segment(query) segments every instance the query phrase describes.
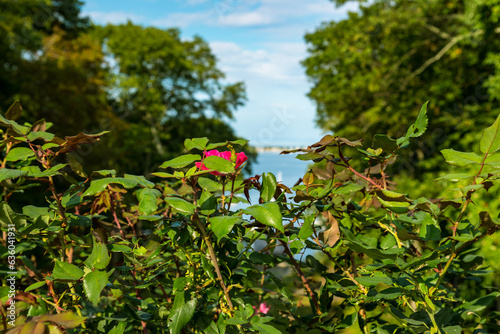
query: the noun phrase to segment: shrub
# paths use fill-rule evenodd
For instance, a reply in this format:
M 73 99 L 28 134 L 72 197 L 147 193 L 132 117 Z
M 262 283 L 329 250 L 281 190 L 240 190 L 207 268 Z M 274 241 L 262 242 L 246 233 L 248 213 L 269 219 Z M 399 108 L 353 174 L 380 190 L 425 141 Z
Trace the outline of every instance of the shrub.
M 205 137 L 185 140 L 186 154 L 161 164 L 163 171 L 152 174 L 150 179 L 135 175 L 116 175 L 115 170 L 83 171 L 76 148 L 99 141 L 105 133 L 58 138 L 49 132 L 46 121 L 21 125 L 16 122 L 20 106 L 16 103 L 0 120 L 3 131 L 2 149 L 0 222 L 4 237 L 0 249 L 5 280 L 0 288 L 2 325 L 8 333 L 211 333 L 314 333 L 347 331 L 369 333 L 482 333 L 499 331 L 499 314 L 488 308 L 500 294 L 497 287 L 480 286 L 477 300 L 465 300 L 461 287 L 469 280 L 481 282 L 488 273 L 476 251 L 478 241 L 491 235 L 499 229 L 499 223 L 486 211 L 476 212 L 473 201 L 477 193 L 488 190 L 499 179 L 500 158 L 500 117 L 482 135 L 478 154 L 447 149 L 442 152 L 447 163 L 468 169 L 463 173 L 443 176 L 448 181 L 469 179 L 469 184 L 458 189 L 462 195 L 449 199 L 411 198 L 394 190 L 384 169 L 395 160 L 397 152 L 425 131 L 427 124 L 426 105 L 405 136 L 396 140 L 377 134 L 371 148 L 361 148 L 361 142 L 329 135 L 307 148 L 283 153 L 299 152 L 297 158 L 323 164 L 309 170 L 298 185 L 290 187 L 277 182 L 273 174 L 267 173 L 245 179 L 240 175 L 244 156 L 236 153 L 235 148 L 247 144 L 243 140 L 210 144 Z M 361 162 L 353 165 L 348 156 L 349 150 L 357 150 L 365 156 Z M 250 192 L 258 192 L 258 203 L 250 203 Z M 353 168 L 365 163 L 365 170 Z

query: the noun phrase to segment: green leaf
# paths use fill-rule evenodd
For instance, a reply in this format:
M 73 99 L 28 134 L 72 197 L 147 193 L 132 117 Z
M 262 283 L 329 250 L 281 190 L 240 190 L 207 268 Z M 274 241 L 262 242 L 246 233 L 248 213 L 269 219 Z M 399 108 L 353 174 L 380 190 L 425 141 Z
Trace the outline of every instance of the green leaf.
M 404 252 L 404 248 L 394 248 L 383 250 L 366 245 L 363 241 L 363 236 L 354 236 L 349 230 L 342 228 L 342 231 L 344 235 L 344 245 L 349 248 L 356 252 L 363 253 L 372 258 L 376 260 L 389 259 L 394 260 L 397 258 L 397 254 Z
M 54 269 L 51 276 L 55 279 L 66 280 L 76 281 L 83 277 L 84 273 L 84 271 L 78 267 L 72 264 L 64 262 L 58 261 L 56 261 Z
M 83 169 L 83 167 L 80 162 L 79 162 L 75 156 L 75 154 L 71 154 L 71 153 L 66 155 L 67 160 L 70 167 L 73 171 L 76 174 L 81 177 L 86 178 L 87 176 Z
M 40 287 L 45 285 L 46 283 L 46 281 L 39 281 L 41 282 L 37 282 L 30 285 L 25 289 L 24 288 L 24 292 L 26 292 L 34 290 Z
M 24 215 L 21 215 L 13 211 L 10 206 L 6 202 L 2 202 L 1 204 L 0 202 L 0 226 L 7 228 L 9 224 L 10 225 L 14 225 L 18 230 L 27 225 L 27 223 Z
M 278 204 L 274 202 L 268 202 L 270 203 L 259 204 L 248 207 L 242 210 L 245 214 L 252 215 L 255 219 L 261 223 L 275 228 L 284 233 L 284 228 L 282 222 L 282 217 L 280 209 Z
M 5 118 L 9 120 L 13 120 L 15 121 L 22 116 L 22 107 L 19 101 L 20 100 L 16 100 L 9 108 L 5 114 Z
M 84 262 L 85 265 L 90 268 L 101 269 L 105 269 L 110 262 L 110 258 L 107 247 L 103 243 L 97 242 L 93 237 L 93 248 L 91 253 L 87 259 Z
M 170 160 L 165 162 L 158 167 L 163 168 L 181 168 L 186 166 L 196 161 L 200 161 L 201 160 L 201 156 L 197 154 L 186 154 L 188 155 L 183 155 Z
M 88 299 L 96 306 L 100 298 L 100 294 L 108 282 L 108 274 L 104 271 L 95 270 L 90 272 L 86 274 L 83 280 L 83 285 L 85 293 Z
M 443 328 L 444 333 L 449 334 L 459 334 L 463 333 L 462 328 L 462 327 L 457 325 L 455 326 L 448 326 Z
M 466 312 L 472 312 L 476 313 L 483 310 L 500 296 L 500 292 L 494 292 L 487 295 L 466 303 L 460 306 L 459 309 L 463 309 L 465 313 Z
M 468 178 L 474 177 L 477 174 L 461 173 L 455 173 L 451 174 L 448 174 L 438 178 L 435 180 L 448 180 L 452 182 L 458 182 L 464 180 Z
M 82 197 L 91 196 L 99 193 L 105 190 L 109 184 L 120 184 L 127 188 L 131 188 L 135 187 L 138 183 L 138 181 L 130 179 L 124 178 L 105 178 L 92 181 L 88 189 L 84 193 Z
M 276 191 L 277 184 L 276 177 L 271 173 L 265 173 L 261 175 L 263 180 L 262 183 L 262 187 L 260 195 L 261 199 L 265 202 L 269 201 L 273 198 Z
M 113 327 L 107 334 L 123 334 L 127 325 L 127 322 L 120 322 L 117 326 Z
M 62 174 L 58 171 L 67 166 L 66 164 L 57 164 L 49 169 L 42 171 L 31 172 L 31 170 L 28 174 L 28 176 L 38 178 L 48 177 L 51 176 L 58 175 Z
M 168 320 L 168 325 L 171 334 L 178 334 L 186 324 L 190 321 L 194 314 L 196 307 L 197 302 L 196 299 L 191 299 L 186 302 L 187 296 L 189 299 L 189 294 L 187 291 L 183 291 L 176 294 L 174 301 Z
M 46 314 L 41 316 L 39 323 L 47 322 L 51 322 L 55 323 L 60 326 L 66 328 L 74 328 L 82 324 L 86 319 L 86 317 L 82 317 L 70 311 L 62 313 L 51 315 Z
M 14 161 L 25 160 L 31 157 L 34 157 L 35 154 L 31 149 L 23 147 L 17 147 L 10 150 L 5 159 L 5 161 Z
M 270 325 L 262 323 L 252 323 L 252 327 L 256 330 L 258 330 L 260 334 L 282 334 L 282 332 Z
M 29 172 L 24 170 L 23 171 L 14 169 L 2 168 L 0 170 L 0 182 L 9 179 L 11 179 L 23 176 L 27 174 Z
M 209 220 L 211 227 L 212 230 L 216 236 L 218 241 L 229 233 L 237 222 L 241 220 L 239 217 L 229 216 L 220 216 L 216 217 L 211 217 Z
M 203 177 L 200 177 L 198 180 L 198 184 L 204 189 L 213 192 L 217 191 L 222 190 L 222 185 L 219 183 L 211 179 Z
M 42 131 L 33 131 L 28 134 L 27 137 L 28 140 L 33 141 L 38 139 L 42 139 L 47 142 L 52 140 L 55 136 L 54 134 L 48 132 Z
M 315 215 L 310 215 L 305 217 L 304 222 L 300 230 L 298 235 L 299 239 L 303 240 L 304 241 L 308 239 L 313 233 L 313 224 L 315 219 Z
M 197 207 L 193 204 L 181 198 L 177 197 L 169 197 L 165 198 L 165 200 L 171 207 L 182 213 L 191 214 L 193 214 L 196 208 Z
M 158 209 L 157 200 L 161 193 L 160 191 L 156 189 L 144 188 L 137 192 L 137 196 L 139 200 L 139 210 L 142 214 L 146 215 L 150 215 Z
M 423 221 L 422 222 L 420 230 L 419 235 L 424 241 L 433 240 L 438 241 L 436 240 L 440 240 L 441 236 L 441 231 L 439 225 L 432 216 L 428 213 L 426 213 L 426 215 Z
M 250 140 L 241 139 L 237 139 L 239 140 L 229 141 L 228 142 L 229 144 L 236 145 L 245 146 L 249 141 Z
M 411 137 L 418 137 L 424 134 L 427 128 L 428 123 L 427 110 L 427 106 L 429 101 L 428 101 L 424 103 L 424 104 L 421 108 L 421 109 L 413 126 L 411 126 L 410 129 L 413 127 L 412 131 L 411 132 Z
M 424 134 L 427 128 L 428 123 L 427 112 L 427 108 L 428 100 L 421 108 L 421 109 L 414 124 L 411 125 L 408 130 L 406 135 L 396 140 L 397 145 L 402 146 L 407 145 L 410 138 L 418 137 Z
M 29 127 L 20 125 L 15 121 L 6 119 L 3 115 L 0 114 L 0 124 L 2 124 L 13 130 L 19 134 L 22 135 L 26 134 L 30 129 Z
M 138 175 L 124 174 L 124 177 L 125 179 L 129 179 L 137 182 L 137 184 L 143 187 L 148 188 L 152 188 L 156 185 L 154 183 L 148 180 L 142 175 Z
M 379 283 L 383 283 L 387 285 L 392 285 L 393 282 L 391 278 L 387 277 L 384 275 L 383 277 L 371 276 L 360 276 L 355 278 L 355 280 L 365 287 L 372 287 L 378 285 Z
M 452 149 L 445 149 L 440 151 L 448 163 L 452 165 L 464 167 L 464 166 L 468 166 L 472 164 L 481 164 L 483 158 L 475 153 L 471 152 L 464 152 L 456 151 Z
M 485 164 L 491 166 L 495 168 L 500 168 L 500 153 L 496 153 L 489 155 L 485 160 Z
M 209 169 L 214 170 L 218 172 L 226 174 L 227 173 L 233 173 L 235 172 L 233 163 L 230 161 L 220 157 L 216 156 L 208 156 L 210 157 L 206 157 L 203 161 L 203 164 Z
M 498 115 L 495 121 L 491 126 L 486 129 L 482 131 L 482 136 L 480 142 L 480 148 L 481 152 L 485 154 L 489 154 L 493 153 L 499 149 L 500 149 L 500 115 Z
M 192 149 L 197 149 L 202 151 L 206 149 L 206 146 L 208 142 L 209 141 L 207 137 L 201 137 L 203 138 L 199 138 L 187 139 L 184 141 L 184 144 L 185 148 L 189 151 Z

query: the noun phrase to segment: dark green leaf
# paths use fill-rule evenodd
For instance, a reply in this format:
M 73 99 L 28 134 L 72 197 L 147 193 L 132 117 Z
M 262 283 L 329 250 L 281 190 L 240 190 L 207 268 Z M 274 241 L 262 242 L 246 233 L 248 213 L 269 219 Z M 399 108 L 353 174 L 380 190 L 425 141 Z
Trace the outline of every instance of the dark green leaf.
M 21 117 L 22 113 L 22 107 L 19 101 L 20 100 L 16 100 L 9 108 L 5 114 L 5 117 L 6 119 L 15 121 Z
M 197 302 L 196 299 L 191 299 L 187 301 L 185 300 L 190 297 L 188 291 L 183 291 L 176 294 L 172 308 L 169 317 L 168 321 L 168 325 L 171 334 L 178 334 L 182 329 L 191 319 L 193 317 Z

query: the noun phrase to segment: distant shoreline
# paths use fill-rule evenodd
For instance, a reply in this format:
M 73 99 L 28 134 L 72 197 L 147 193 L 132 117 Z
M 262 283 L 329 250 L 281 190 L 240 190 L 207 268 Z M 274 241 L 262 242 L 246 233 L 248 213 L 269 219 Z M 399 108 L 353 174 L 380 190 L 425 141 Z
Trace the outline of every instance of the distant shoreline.
M 280 153 L 285 150 L 291 150 L 301 148 L 299 147 L 285 147 L 271 146 L 268 146 L 264 147 L 255 147 L 257 153 Z

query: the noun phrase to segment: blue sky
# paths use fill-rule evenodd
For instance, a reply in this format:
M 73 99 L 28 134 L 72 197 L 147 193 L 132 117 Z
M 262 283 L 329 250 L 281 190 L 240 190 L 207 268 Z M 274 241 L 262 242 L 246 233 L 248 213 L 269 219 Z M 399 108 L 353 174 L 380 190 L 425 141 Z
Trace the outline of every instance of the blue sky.
M 315 106 L 306 96 L 310 85 L 299 62 L 307 57 L 306 46 L 303 37 L 306 32 L 311 32 L 325 21 L 346 19 L 348 10 L 357 10 L 353 2 L 337 9 L 329 0 L 105 0 L 86 0 L 82 13 L 91 17 L 94 22 L 99 24 L 114 23 L 124 23 L 129 20 L 137 24 L 156 26 L 162 28 L 177 27 L 181 29 L 183 39 L 189 39 L 197 34 L 207 41 L 219 61 L 218 67 L 226 73 L 228 82 L 244 81 L 246 85 L 248 102 L 236 112 L 235 119 L 231 124 L 239 136 L 249 139 L 252 146 L 307 146 L 320 139 L 323 134 L 314 124 Z

